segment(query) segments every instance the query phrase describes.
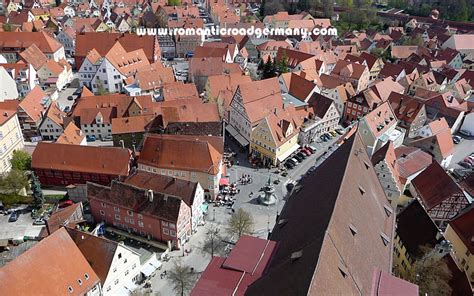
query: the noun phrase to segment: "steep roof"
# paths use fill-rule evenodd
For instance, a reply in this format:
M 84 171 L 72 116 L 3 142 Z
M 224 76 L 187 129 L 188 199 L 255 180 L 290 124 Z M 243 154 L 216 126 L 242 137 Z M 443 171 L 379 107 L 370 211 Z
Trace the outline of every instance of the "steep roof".
M 138 133 L 146 131 L 150 123 L 155 119 L 155 115 L 143 115 L 139 116 L 135 116 L 116 118 L 112 118 L 112 134 Z
M 395 215 L 388 216 L 385 207 L 390 207 L 380 184 L 370 162 L 360 135 L 356 132 L 344 141 L 341 146 L 322 163 L 317 168 L 315 172 L 301 181 L 294 193 L 288 200 L 269 238 L 277 242 L 277 247 L 271 260 L 263 275 L 248 288 L 246 295 L 305 295 L 315 291 L 323 295 L 369 294 L 372 286 L 372 274 L 375 267 L 387 272 L 391 270 L 391 243 L 384 244 L 382 234 L 391 240 Z M 357 233 L 351 235 L 351 227 Z
M 64 226 L 67 226 L 70 222 L 72 225 L 73 228 L 77 222 L 83 222 L 81 221 L 77 221 L 73 219 L 71 219 L 71 216 L 79 209 L 77 208 L 82 208 L 82 202 L 79 202 L 62 209 L 60 209 L 52 213 L 47 221 L 46 220 L 48 233 L 51 234 L 59 229 Z
M 451 130 L 449 129 L 444 129 L 431 136 L 426 138 L 422 138 L 411 142 L 411 145 L 418 147 L 423 147 L 424 144 L 429 143 L 436 144 L 438 147 L 441 154 L 443 158 L 447 158 L 454 153 L 454 143 L 453 145 Z
M 467 209 L 462 213 L 449 222 L 449 224 L 460 238 L 464 244 L 471 254 L 474 254 L 474 246 L 473 242 L 474 236 L 474 228 L 472 227 L 474 224 L 474 209 L 471 205 L 471 207 Z
M 113 181 L 110 187 L 104 186 L 89 182 L 87 184 L 87 198 L 114 204 L 131 210 L 135 212 L 176 223 L 178 218 L 181 205 L 181 199 L 167 196 L 161 193 L 154 192 L 151 202 L 148 193 L 148 189 L 144 189 L 128 184 L 122 183 L 117 181 Z
M 162 67 L 161 63 L 154 63 L 147 67 L 146 66 L 138 70 L 136 74 L 135 78 L 142 91 L 152 90 L 167 83 L 171 83 L 175 81 L 173 73 L 171 68 Z
M 220 119 L 218 111 L 218 107 L 216 103 L 208 103 L 196 102 L 187 100 L 185 101 L 175 101 L 171 104 L 166 102 L 162 104 L 162 116 L 163 126 L 166 127 L 169 123 L 186 122 L 194 123 L 201 122 L 219 122 Z
M 0 32 L 0 48 L 27 48 L 34 44 L 44 53 L 52 54 L 61 48 L 62 46 L 60 43 L 50 36 L 45 32 Z
M 209 98 L 217 98 L 222 90 L 223 91 L 228 90 L 233 92 L 237 89 L 238 85 L 252 81 L 250 77 L 251 76 L 243 75 L 240 73 L 234 73 L 230 74 L 226 74 L 214 75 L 208 77 L 208 84 L 210 89 Z
M 392 141 L 388 141 L 388 142 L 373 154 L 371 159 L 374 166 L 381 161 L 385 161 L 392 174 L 397 186 L 401 192 L 403 188 L 400 178 L 400 171 L 399 166 L 396 160 L 396 156 L 393 145 Z
M 402 210 L 397 216 L 397 226 L 396 231 L 406 249 L 411 257 L 415 257 L 421 255 L 420 247 L 427 245 L 433 247 L 443 239 L 441 232 L 423 207 L 417 199 L 414 199 L 411 203 Z
M 140 36 L 136 34 L 128 33 L 93 32 L 87 32 L 83 33 L 77 34 L 76 39 L 76 44 L 75 55 L 81 57 L 85 57 L 91 49 L 96 49 L 101 56 L 105 56 L 118 40 L 123 47 L 128 52 L 142 49 L 150 63 L 154 61 L 155 51 L 155 36 Z
M 223 151 L 223 140 L 221 137 L 199 136 L 175 135 L 158 135 L 150 134 L 145 139 L 138 163 L 160 168 L 181 170 L 196 171 L 211 174 L 216 174 L 219 170 L 219 164 L 222 159 Z
M 34 295 L 83 295 L 93 287 L 99 283 L 99 278 L 91 267 L 65 229 L 62 228 L 45 238 L 28 250 L 0 269 L 0 281 L 2 284 L 2 292 L 11 295 L 23 295 L 27 294 Z M 26 276 L 24 273 L 28 271 L 35 271 Z M 72 288 L 74 292 L 68 292 L 68 287 Z M 81 279 L 82 285 L 78 285 L 78 279 Z
M 388 130 L 391 125 L 396 124 L 397 119 L 394 114 L 389 102 L 386 101 L 367 114 L 364 118 L 366 122 L 368 127 L 376 137 L 378 137 Z
M 75 125 L 73 121 L 72 121 L 68 123 L 68 124 L 61 135 L 60 135 L 56 141 L 56 143 L 65 144 L 69 144 L 78 145 L 82 142 L 86 135 Z
M 49 169 L 76 172 L 85 172 L 112 175 L 127 176 L 129 171 L 130 150 L 113 147 L 102 147 L 75 145 L 54 143 L 39 142 L 32 155 L 32 168 L 37 169 Z
M 177 197 L 181 199 L 190 207 L 193 205 L 194 199 L 196 192 L 198 183 L 196 182 L 187 181 L 176 178 L 170 176 L 146 172 L 144 171 L 136 171 L 124 180 L 125 184 L 133 185 L 133 186 L 144 189 L 150 189 L 155 192 L 170 195 Z
M 322 119 L 327 113 L 329 109 L 334 102 L 334 101 L 320 94 L 316 93 L 314 93 L 310 98 L 308 101 L 308 106 L 310 107 L 311 111 L 314 115 Z
M 464 196 L 463 192 L 458 186 L 437 162 L 433 161 L 431 165 L 413 179 L 411 184 L 413 185 L 425 207 L 429 210 L 433 208 L 445 200 L 454 195 L 460 196 Z M 436 179 L 436 183 L 432 181 Z
M 78 248 L 94 270 L 99 278 L 102 285 L 104 284 L 111 266 L 118 244 L 118 243 L 102 237 L 98 237 L 89 233 L 70 228 L 65 228 Z
M 142 67 L 149 65 L 149 62 L 143 49 L 139 49 L 131 51 L 126 51 L 118 40 L 109 50 L 105 57 L 121 74 L 127 77 L 133 75 Z
M 419 295 L 419 289 L 417 285 L 409 282 L 390 274 L 389 272 L 376 270 L 378 271 L 374 271 L 374 277 L 373 288 L 370 295 L 373 296 L 381 296 L 390 295 L 394 296 L 398 295 L 411 296 L 415 296 Z
M 49 60 L 48 59 L 44 53 L 40 50 L 36 44 L 33 44 L 20 53 L 20 57 L 28 63 L 32 65 L 35 70 L 39 70 L 43 64 L 47 62 Z
M 397 162 L 399 169 L 401 181 L 405 183 L 408 178 L 421 171 L 428 167 L 432 162 L 432 156 L 418 148 L 410 146 L 400 146 L 395 149 L 395 153 L 397 158 Z
M 398 120 L 409 123 L 413 122 L 413 121 L 420 112 L 424 110 L 424 104 L 419 100 L 411 96 L 402 94 L 395 92 L 391 92 L 388 99 L 395 114 Z
M 40 86 L 35 86 L 26 96 L 20 103 L 19 107 L 25 111 L 31 119 L 35 122 L 39 122 L 42 117 L 42 112 L 46 112 L 46 106 L 42 104 L 47 96 L 43 91 Z

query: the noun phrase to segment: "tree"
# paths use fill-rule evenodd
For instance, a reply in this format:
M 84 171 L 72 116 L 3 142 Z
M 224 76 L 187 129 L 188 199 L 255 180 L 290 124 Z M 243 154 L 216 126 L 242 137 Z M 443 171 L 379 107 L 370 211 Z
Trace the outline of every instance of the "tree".
M 18 194 L 18 192 L 24 188 L 29 189 L 29 184 L 28 179 L 24 172 L 16 169 L 12 169 L 11 171 L 0 176 L 0 186 L 2 193 L 14 194 Z
M 168 6 L 181 6 L 181 1 L 179 0 L 168 0 Z
M 280 74 L 289 72 L 288 71 L 288 59 L 286 53 L 287 52 L 283 52 L 282 58 L 278 62 L 276 66 L 276 71 Z
M 18 170 L 23 171 L 30 170 L 31 166 L 31 155 L 30 155 L 26 152 L 19 150 L 17 150 L 13 152 L 12 158 L 10 161 L 12 168 Z
M 280 2 L 274 1 L 269 1 L 271 2 L 266 2 L 264 7 L 263 10 L 266 16 L 267 15 L 273 15 L 279 12 L 284 10 L 283 6 Z M 263 14 L 262 17 L 264 16 Z
M 404 279 L 418 285 L 419 289 L 420 295 L 451 295 L 452 290 L 449 284 L 452 275 L 445 260 L 433 249 L 429 247 L 423 246 L 420 249 L 421 256 L 419 256 L 408 271 L 408 272 L 404 277 Z
M 323 10 L 323 16 L 327 18 L 330 18 L 333 14 L 333 7 L 334 1 L 332 0 L 322 0 Z
M 262 78 L 264 79 L 271 78 L 276 76 L 275 69 L 276 71 L 275 66 L 270 56 L 268 56 L 267 61 L 264 65 L 263 68 Z
M 169 276 L 168 277 L 173 287 L 177 294 L 183 296 L 192 289 L 195 279 L 195 275 L 189 266 L 184 265 L 179 261 L 177 261 L 169 272 Z
M 33 173 L 31 177 L 32 178 L 31 187 L 33 197 L 35 204 L 39 209 L 40 206 L 41 208 L 44 203 L 44 198 L 40 182 L 37 176 Z
M 214 255 L 219 253 L 223 248 L 224 246 L 221 235 L 219 234 L 220 230 L 221 229 L 217 226 L 210 226 L 206 231 L 206 238 L 204 242 L 203 241 L 202 250 L 203 252 L 211 255 L 211 257 L 214 257 Z
M 96 81 L 97 89 L 97 94 L 100 95 L 104 95 L 108 94 L 108 93 L 104 86 L 102 81 L 101 81 L 98 77 Z
M 231 235 L 237 235 L 237 238 L 240 238 L 242 235 L 247 234 L 249 235 L 252 234 L 253 230 L 254 223 L 251 214 L 240 208 L 234 213 L 233 213 L 228 222 L 228 230 Z

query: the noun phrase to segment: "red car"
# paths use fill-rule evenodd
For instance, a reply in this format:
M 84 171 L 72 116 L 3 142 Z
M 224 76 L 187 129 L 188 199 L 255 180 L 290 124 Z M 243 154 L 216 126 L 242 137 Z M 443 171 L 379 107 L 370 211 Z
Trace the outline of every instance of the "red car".
M 65 208 L 70 206 L 73 205 L 73 201 L 69 200 L 67 200 L 65 201 L 60 203 L 58 207 L 61 208 Z
M 305 148 L 301 148 L 301 150 L 300 151 L 308 156 L 310 156 L 312 154 L 309 150 Z

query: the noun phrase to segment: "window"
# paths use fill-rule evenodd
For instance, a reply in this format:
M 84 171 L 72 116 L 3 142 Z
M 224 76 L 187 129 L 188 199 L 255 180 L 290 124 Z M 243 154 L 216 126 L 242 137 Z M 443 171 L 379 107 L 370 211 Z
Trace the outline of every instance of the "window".
M 393 212 L 392 208 L 390 206 L 386 205 L 384 205 L 384 209 L 387 216 L 388 217 L 390 217 Z
M 142 214 L 138 214 L 138 219 L 143 219 L 143 218 Z
M 122 258 L 122 254 L 120 252 L 118 255 L 119 260 L 120 259 Z
M 86 273 L 85 272 L 84 277 L 87 281 L 89 279 L 89 275 Z
M 143 222 L 142 221 L 138 221 L 138 226 L 143 228 L 144 226 Z
M 120 215 L 116 214 L 115 215 L 115 220 L 119 220 L 120 222 Z
M 129 210 L 127 212 L 128 215 L 133 217 L 133 212 Z
M 119 281 L 117 278 L 114 282 L 114 285 L 118 285 Z
M 176 229 L 176 225 L 173 223 L 169 223 L 169 227 L 172 229 Z
M 114 206 L 114 211 L 116 212 L 120 212 L 120 209 L 119 208 Z
M 106 208 L 106 204 L 102 202 L 101 205 L 103 208 Z
M 129 272 L 127 269 L 125 272 L 125 276 L 126 276 L 130 273 Z
M 100 215 L 105 216 L 105 212 L 102 210 L 100 210 Z
M 68 290 L 70 294 L 71 293 L 74 291 L 72 287 L 70 286 L 68 286 Z
M 171 229 L 170 234 L 171 236 L 176 237 L 176 231 L 172 230 Z
M 358 231 L 356 227 L 352 224 L 350 224 L 349 227 L 352 235 L 354 236 L 356 235 Z
M 111 286 L 108 286 L 106 290 L 107 290 L 108 293 L 111 289 Z
M 362 195 L 366 194 L 365 193 L 365 189 L 361 186 L 359 184 L 359 190 Z
M 136 268 L 136 264 L 135 263 L 132 265 L 132 269 L 135 269 Z
M 163 228 L 163 233 L 167 235 L 171 234 L 170 233 L 168 229 L 167 228 Z
M 162 225 L 168 227 L 169 225 L 170 224 L 166 221 L 164 221 L 163 220 Z
M 382 233 L 380 234 L 383 242 L 386 247 L 390 242 L 390 239 L 386 234 Z
M 82 285 L 82 281 L 83 280 L 79 279 L 77 281 L 80 286 Z

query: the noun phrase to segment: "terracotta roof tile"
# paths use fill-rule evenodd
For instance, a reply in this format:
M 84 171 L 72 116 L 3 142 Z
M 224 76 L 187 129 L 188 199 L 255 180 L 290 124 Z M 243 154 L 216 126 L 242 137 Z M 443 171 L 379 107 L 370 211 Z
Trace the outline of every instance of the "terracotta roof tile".
M 160 168 L 202 172 L 210 174 L 217 174 L 222 157 L 223 153 L 223 141 L 221 137 L 192 136 L 178 135 L 154 135 L 150 134 L 145 139 L 138 163 Z
M 42 91 L 41 87 L 37 86 L 32 89 L 20 103 L 19 108 L 23 109 L 34 122 L 39 122 L 42 117 L 42 112 L 45 112 L 47 106 L 42 105 L 43 99 L 47 98 L 47 94 Z
M 53 143 L 39 142 L 36 148 L 32 155 L 32 168 L 37 169 L 48 169 L 75 172 L 81 172 L 103 174 L 110 175 L 127 176 L 129 171 L 130 153 L 128 149 L 105 147 L 99 147 Z
M 64 130 L 64 132 L 60 135 L 56 141 L 56 143 L 77 145 L 81 144 L 86 135 L 83 133 L 81 129 L 79 129 L 71 120 Z
M 0 48 L 6 47 L 19 48 L 27 48 L 34 44 L 44 53 L 52 54 L 61 48 L 62 46 L 60 43 L 44 32 L 0 32 Z
M 99 283 L 99 278 L 89 264 L 64 228 L 62 228 L 42 240 L 37 244 L 0 269 L 0 281 L 2 284 L 2 291 L 10 295 L 23 295 L 27 294 L 46 295 L 83 295 Z M 36 271 L 25 278 L 25 270 L 33 270 Z M 78 285 L 78 279 L 82 279 L 82 285 Z M 69 286 L 74 290 L 71 294 L 68 290 Z M 84 278 L 87 273 L 88 279 Z M 47 285 L 43 284 L 46 282 L 50 283 Z
M 43 53 L 36 45 L 37 44 L 33 44 L 20 53 L 20 57 L 28 63 L 32 65 L 35 70 L 39 70 L 43 64 L 45 64 L 48 60 L 48 58 Z
M 138 133 L 147 131 L 148 127 L 153 121 L 156 117 L 153 115 L 144 115 L 140 116 L 136 116 L 116 118 L 112 118 L 112 134 L 114 135 L 118 134 L 133 133 Z

